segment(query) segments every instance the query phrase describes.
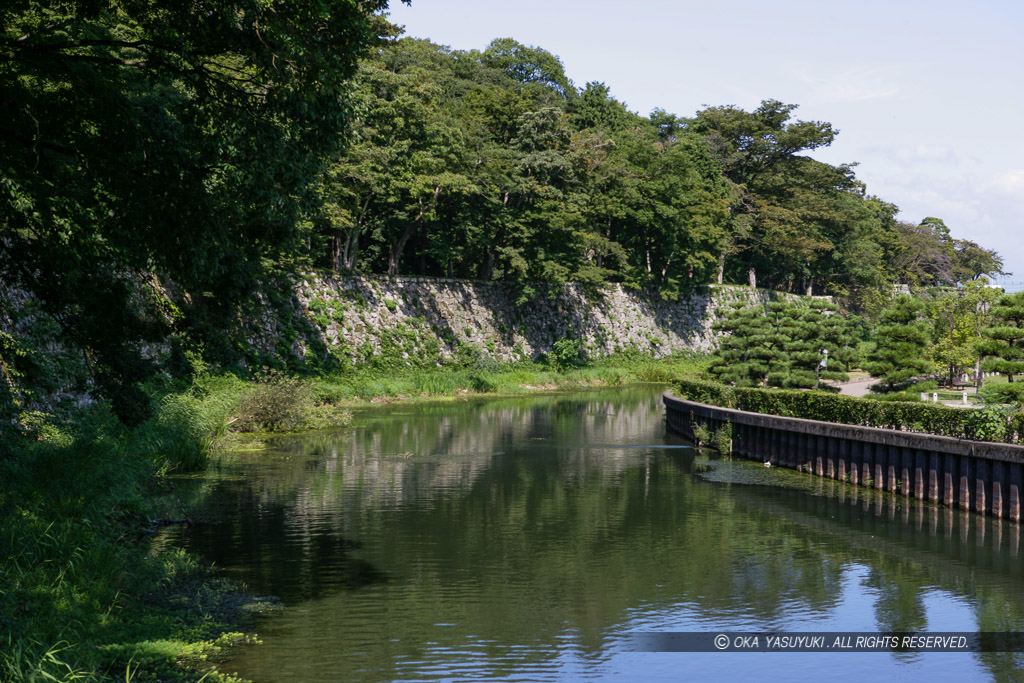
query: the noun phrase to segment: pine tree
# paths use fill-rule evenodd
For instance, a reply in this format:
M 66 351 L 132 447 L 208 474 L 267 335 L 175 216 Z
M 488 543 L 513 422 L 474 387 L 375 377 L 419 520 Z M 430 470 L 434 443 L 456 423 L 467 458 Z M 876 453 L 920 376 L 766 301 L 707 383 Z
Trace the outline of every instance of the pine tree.
M 855 338 L 852 321 L 840 313 L 836 305 L 823 300 L 814 300 L 808 305 L 792 309 L 795 330 L 787 349 L 790 359 L 790 371 L 785 386 L 799 388 L 820 388 L 820 379 L 844 381 L 849 377 L 841 368 L 848 365 L 856 357 Z
M 720 341 L 709 370 L 720 382 L 740 386 L 765 386 L 772 379 L 786 375 L 788 360 L 784 347 L 790 338 L 784 334 L 785 320 L 782 305 L 769 304 L 765 307 L 734 303 L 729 311 L 722 314 L 722 320 L 715 325 L 715 330 L 720 333 Z
M 996 324 L 983 330 L 984 340 L 979 343 L 977 348 L 985 358 L 981 365 L 983 371 L 1005 374 L 1010 384 L 992 387 L 992 391 L 1006 399 L 1021 400 L 1024 396 L 1024 384 L 1014 382 L 1014 375 L 1024 373 L 1024 292 L 1002 296 L 991 308 L 990 313 Z
M 905 295 L 900 297 L 880 315 L 881 324 L 875 331 L 876 348 L 864 365 L 864 369 L 882 380 L 882 390 L 893 391 L 908 383 L 912 378 L 934 372 L 934 366 L 928 357 L 931 336 L 928 324 L 922 319 L 925 312 L 925 303 L 910 296 Z

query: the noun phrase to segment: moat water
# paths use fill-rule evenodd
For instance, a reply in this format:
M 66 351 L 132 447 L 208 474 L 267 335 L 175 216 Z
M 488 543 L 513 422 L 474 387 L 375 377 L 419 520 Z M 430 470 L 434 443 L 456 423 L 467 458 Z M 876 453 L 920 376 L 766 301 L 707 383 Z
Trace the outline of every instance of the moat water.
M 660 386 L 642 386 L 561 395 L 393 406 L 359 411 L 348 429 L 275 439 L 266 451 L 227 454 L 201 477 L 180 479 L 177 492 L 203 524 L 176 539 L 261 594 L 279 596 L 285 607 L 259 622 L 261 645 L 240 647 L 220 669 L 257 681 L 518 680 L 804 680 L 826 678 L 877 680 L 1015 680 L 1023 677 L 1024 656 L 1013 652 L 637 652 L 631 644 L 636 633 L 802 632 L 1003 632 L 1024 629 L 1024 572 L 1017 526 L 755 463 L 710 457 L 665 430 Z

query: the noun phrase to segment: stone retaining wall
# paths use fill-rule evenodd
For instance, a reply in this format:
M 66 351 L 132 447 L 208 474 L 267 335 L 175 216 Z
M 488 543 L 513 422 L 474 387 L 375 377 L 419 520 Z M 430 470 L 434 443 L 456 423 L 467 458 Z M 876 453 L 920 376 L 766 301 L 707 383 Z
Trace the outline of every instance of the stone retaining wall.
M 308 275 L 296 283 L 295 290 L 302 314 L 314 324 L 327 348 L 344 351 L 355 359 L 391 350 L 408 355 L 431 352 L 450 358 L 463 345 L 475 346 L 482 354 L 503 362 L 536 357 L 549 351 L 558 339 L 578 337 L 591 356 L 601 356 L 628 349 L 636 349 L 659 357 L 682 351 L 707 351 L 714 345 L 716 310 L 736 301 L 755 303 L 796 296 L 738 286 L 699 286 L 676 301 L 665 301 L 655 294 L 612 285 L 594 294 L 575 284 L 551 288 L 523 300 L 514 284 L 416 277 L 352 277 Z M 301 355 L 307 351 L 300 339 L 294 351 Z

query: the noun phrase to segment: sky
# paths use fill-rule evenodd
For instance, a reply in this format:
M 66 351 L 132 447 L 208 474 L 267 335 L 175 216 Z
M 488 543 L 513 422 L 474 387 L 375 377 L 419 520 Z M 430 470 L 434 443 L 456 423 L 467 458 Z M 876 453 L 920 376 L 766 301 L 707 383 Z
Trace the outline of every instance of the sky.
M 885 0 L 776 0 L 772 2 L 744 0 L 617 0 L 413 0 L 410 6 L 391 0 L 390 20 L 406 28 L 406 34 L 461 50 L 484 49 L 492 39 L 507 36 L 558 55 L 577 88 L 598 80 L 631 110 L 647 116 L 655 107 L 686 117 L 707 106 L 735 105 L 750 112 L 767 98 L 798 105 L 794 118 L 830 122 L 841 132 L 830 147 L 809 154 L 830 164 L 857 162 L 857 177 L 866 184 L 868 193 L 900 207 L 899 220 L 917 223 L 929 215 L 943 219 L 955 238 L 969 239 L 998 252 L 1013 275 L 1003 281 L 1024 284 L 1024 133 L 1020 128 L 1024 112 L 1024 3 L 1019 0 Z

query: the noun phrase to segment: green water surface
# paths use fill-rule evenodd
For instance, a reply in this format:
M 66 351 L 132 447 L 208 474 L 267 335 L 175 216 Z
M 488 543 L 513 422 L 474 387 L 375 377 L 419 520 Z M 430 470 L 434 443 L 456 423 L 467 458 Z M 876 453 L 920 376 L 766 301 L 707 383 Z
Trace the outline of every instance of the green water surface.
M 1024 598 L 1018 527 L 754 463 L 708 458 L 665 430 L 660 387 L 643 386 L 563 395 L 376 408 L 360 412 L 346 430 L 277 439 L 266 452 L 227 455 L 203 478 L 182 479 L 178 490 L 204 523 L 178 539 L 259 593 L 279 596 L 286 607 L 260 624 L 262 645 L 242 648 L 222 669 L 258 681 L 501 680 L 879 680 L 1017 680 L 1023 661 L 1020 653 L 808 653 L 634 652 L 629 637 L 639 632 L 800 631 L 1006 631 L 1024 628 Z

